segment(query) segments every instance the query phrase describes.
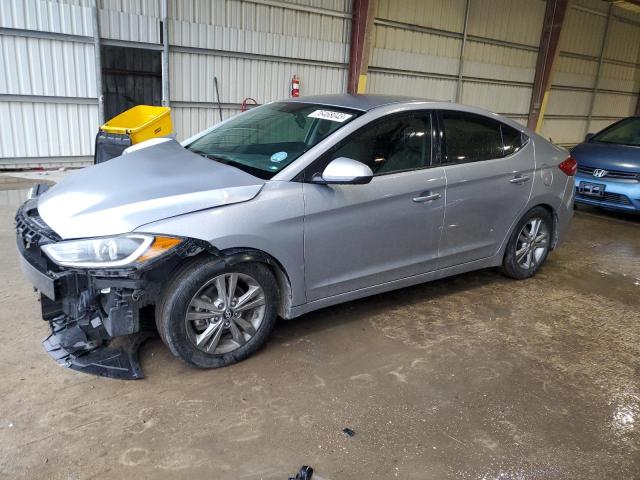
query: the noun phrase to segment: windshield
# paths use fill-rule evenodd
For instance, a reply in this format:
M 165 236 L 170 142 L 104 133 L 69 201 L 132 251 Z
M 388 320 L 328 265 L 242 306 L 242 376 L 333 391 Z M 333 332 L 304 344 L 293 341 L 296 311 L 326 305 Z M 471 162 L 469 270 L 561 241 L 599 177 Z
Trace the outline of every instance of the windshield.
M 359 116 L 361 112 L 341 108 L 312 104 L 283 102 L 260 106 L 231 119 L 188 145 L 189 150 L 217 161 L 234 166 L 260 178 L 269 179 L 329 135 Z
M 640 146 L 640 117 L 631 117 L 623 120 L 613 125 L 594 136 L 591 141 L 605 143 L 617 144 L 635 146 Z

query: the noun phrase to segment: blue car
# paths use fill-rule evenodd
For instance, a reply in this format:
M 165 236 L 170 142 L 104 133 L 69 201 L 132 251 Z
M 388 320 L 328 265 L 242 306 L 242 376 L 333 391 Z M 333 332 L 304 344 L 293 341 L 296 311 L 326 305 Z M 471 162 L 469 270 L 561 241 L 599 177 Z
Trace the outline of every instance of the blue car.
M 571 154 L 578 164 L 578 169 L 575 178 L 576 196 L 574 200 L 578 203 L 591 205 L 614 210 L 640 213 L 640 116 L 624 118 L 596 134 L 588 134 L 586 140 L 572 149 Z

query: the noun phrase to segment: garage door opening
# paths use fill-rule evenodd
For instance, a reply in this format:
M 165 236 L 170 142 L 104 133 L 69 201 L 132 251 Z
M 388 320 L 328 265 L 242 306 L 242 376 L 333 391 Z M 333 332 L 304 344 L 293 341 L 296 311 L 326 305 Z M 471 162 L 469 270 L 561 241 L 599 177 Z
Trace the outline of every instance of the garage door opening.
M 152 50 L 112 46 L 101 46 L 102 77 L 105 121 L 136 105 L 144 104 L 149 105 L 161 105 L 162 91 L 161 52 Z

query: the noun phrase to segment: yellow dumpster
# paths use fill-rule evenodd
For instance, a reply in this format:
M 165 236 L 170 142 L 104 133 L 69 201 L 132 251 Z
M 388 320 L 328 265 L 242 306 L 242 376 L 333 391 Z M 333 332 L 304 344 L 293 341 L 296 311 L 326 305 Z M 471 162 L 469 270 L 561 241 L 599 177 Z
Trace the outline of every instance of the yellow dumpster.
M 102 125 L 101 130 L 108 133 L 129 135 L 132 144 L 136 144 L 151 138 L 166 136 L 172 133 L 172 125 L 169 107 L 138 105 L 118 115 Z
M 156 137 L 164 137 L 170 135 L 173 130 L 169 107 L 138 105 L 116 116 L 101 126 L 96 138 L 94 163 L 98 164 L 116 157 L 120 156 L 127 147 Z

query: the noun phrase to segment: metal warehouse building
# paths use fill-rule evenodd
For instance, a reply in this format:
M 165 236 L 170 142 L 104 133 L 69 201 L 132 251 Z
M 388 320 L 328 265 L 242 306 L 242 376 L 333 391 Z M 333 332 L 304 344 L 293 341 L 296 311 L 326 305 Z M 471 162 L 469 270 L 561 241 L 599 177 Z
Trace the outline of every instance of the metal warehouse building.
M 375 93 L 404 94 L 480 106 L 538 128 L 541 133 L 561 145 L 577 144 L 588 133 L 637 112 L 640 83 L 640 5 L 637 1 L 547 0 L 308 0 L 0 0 L 0 168 L 25 168 L 35 166 L 83 165 L 91 161 L 97 127 L 105 120 L 136 103 L 171 105 L 177 138 L 183 139 L 241 110 L 243 100 L 250 97 L 260 104 L 290 96 L 291 79 L 296 75 L 301 81 L 301 95 L 355 91 Z M 213 78 L 219 85 L 220 111 Z

